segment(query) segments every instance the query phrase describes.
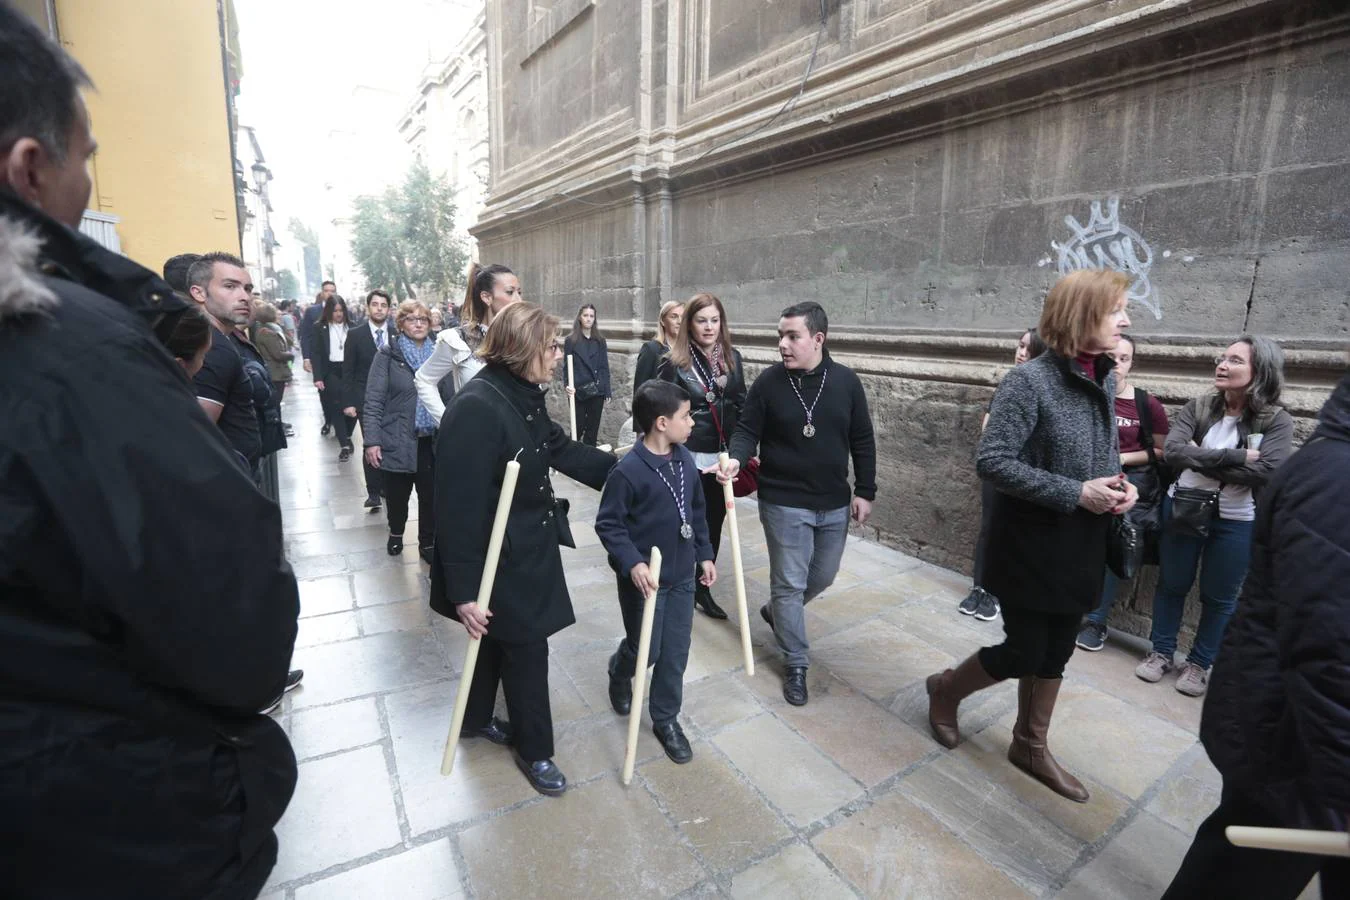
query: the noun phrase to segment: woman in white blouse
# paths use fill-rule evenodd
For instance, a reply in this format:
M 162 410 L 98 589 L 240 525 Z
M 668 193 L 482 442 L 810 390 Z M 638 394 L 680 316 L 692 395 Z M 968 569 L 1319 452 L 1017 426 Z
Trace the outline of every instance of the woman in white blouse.
M 476 353 L 494 317 L 509 305 L 523 298 L 518 278 L 509 268 L 499 265 L 480 266 L 475 263 L 469 274 L 469 285 L 461 313 L 461 324 L 455 328 L 447 328 L 439 334 L 433 354 L 417 371 L 416 382 L 419 400 L 438 424 L 444 415 L 445 403 L 440 391 L 441 381 L 448 375 L 453 375 L 454 390 L 458 390 L 485 365 Z
M 1168 433 L 1165 444 L 1166 462 L 1180 474 L 1164 500 L 1164 528 L 1159 547 L 1159 582 L 1153 601 L 1152 650 L 1135 670 L 1140 679 L 1155 683 L 1172 670 L 1185 601 L 1198 573 L 1202 611 L 1193 642 L 1175 688 L 1187 696 L 1202 696 L 1226 625 L 1234 611 L 1248 567 L 1255 509 L 1255 495 L 1292 450 L 1293 419 L 1278 403 L 1283 385 L 1283 355 L 1278 345 L 1268 338 L 1243 335 L 1215 359 L 1214 390 L 1185 404 Z M 1178 487 L 1218 492 L 1218 516 L 1209 521 L 1206 536 L 1182 532 L 1172 523 L 1174 498 Z
M 315 386 L 320 392 L 322 405 L 329 421 L 333 422 L 340 447 L 339 462 L 350 460 L 353 451 L 351 433 L 358 419 L 343 414 L 342 410 L 354 404 L 342 395 L 345 384 L 346 343 L 350 321 L 346 303 L 340 296 L 332 295 L 325 303 L 323 313 L 314 328 L 315 348 L 311 359 Z

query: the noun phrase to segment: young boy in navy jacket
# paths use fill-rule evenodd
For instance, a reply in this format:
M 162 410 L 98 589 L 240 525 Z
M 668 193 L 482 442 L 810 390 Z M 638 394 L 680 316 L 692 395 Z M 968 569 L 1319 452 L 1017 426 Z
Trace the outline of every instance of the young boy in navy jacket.
M 709 587 L 717 580 L 698 469 L 691 453 L 682 446 L 694 428 L 688 395 L 680 385 L 654 379 L 640 386 L 633 401 L 634 425 L 645 437 L 610 471 L 596 516 L 595 529 L 617 574 L 618 594 L 626 635 L 609 661 L 609 695 L 615 712 L 629 715 L 645 595 L 657 588 L 649 659 L 654 665 L 650 697 L 650 712 L 655 734 L 672 761 L 682 764 L 692 760 L 692 749 L 677 720 L 681 708 L 683 679 L 690 647 L 696 567 L 699 582 Z M 660 585 L 654 583 L 647 563 L 653 546 L 662 550 Z

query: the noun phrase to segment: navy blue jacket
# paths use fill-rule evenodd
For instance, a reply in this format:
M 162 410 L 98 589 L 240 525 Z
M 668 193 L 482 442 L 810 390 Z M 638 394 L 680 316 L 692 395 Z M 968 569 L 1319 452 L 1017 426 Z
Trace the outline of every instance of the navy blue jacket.
M 628 578 L 634 565 L 648 562 L 652 546 L 660 548 L 663 560 L 660 583 L 664 587 L 678 585 L 689 580 L 697 563 L 714 558 L 706 521 L 705 503 L 698 470 L 691 453 L 683 446 L 673 446 L 671 461 L 659 459 L 640 440 L 608 475 L 595 521 L 596 534 L 609 554 L 609 563 L 621 577 Z M 686 515 L 695 532 L 692 541 L 679 537 L 681 521 L 671 487 L 680 492 L 682 487 L 676 479 L 682 468 Z M 658 473 L 658 466 L 669 483 L 669 488 Z
M 1202 715 L 1200 735 L 1209 756 L 1223 776 L 1225 789 L 1235 788 L 1276 816 L 1284 827 L 1344 830 L 1350 807 L 1350 593 L 1350 507 L 1350 376 L 1346 376 L 1321 411 L 1319 425 L 1308 442 L 1273 474 L 1258 501 L 1249 570 L 1235 616 L 1229 624 L 1213 672 Z

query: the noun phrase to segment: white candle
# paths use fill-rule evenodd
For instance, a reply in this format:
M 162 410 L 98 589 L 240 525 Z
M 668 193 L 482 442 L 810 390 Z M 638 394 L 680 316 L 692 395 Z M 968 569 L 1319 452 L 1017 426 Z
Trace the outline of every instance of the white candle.
M 738 622 L 740 629 L 744 663 L 747 675 L 753 677 L 755 673 L 753 653 L 750 634 L 748 608 L 745 590 L 744 572 L 741 552 L 733 486 L 731 482 L 727 482 L 722 485 L 724 502 L 727 512 L 726 519 L 730 537 L 736 594 Z M 719 454 L 719 466 L 725 466 L 729 461 L 729 454 L 724 452 Z
M 634 769 L 642 710 L 645 697 L 646 677 L 657 592 L 659 588 L 662 559 L 659 549 L 653 546 L 648 567 L 653 581 L 658 585 L 658 589 L 645 595 L 635 674 L 633 680 L 633 696 L 629 717 L 626 751 L 622 776 L 623 784 L 630 785 Z

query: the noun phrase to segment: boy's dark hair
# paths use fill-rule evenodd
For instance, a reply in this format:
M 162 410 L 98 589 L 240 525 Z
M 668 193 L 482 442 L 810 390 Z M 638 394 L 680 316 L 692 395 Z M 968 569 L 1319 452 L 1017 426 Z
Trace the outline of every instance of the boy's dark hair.
M 178 313 L 178 319 L 164 343 L 165 347 L 175 359 L 189 360 L 204 346 L 209 345 L 212 339 L 211 326 L 200 306 L 194 304 Z
M 91 83 L 85 70 L 29 18 L 9 3 L 0 0 L 0 83 L 4 86 L 0 93 L 0 153 L 7 153 L 18 140 L 27 137 L 37 140 L 55 161 L 60 162 L 66 158 L 73 129 L 80 114 L 78 91 Z
M 201 258 L 200 254 L 192 253 L 184 253 L 172 257 L 165 261 L 163 268 L 163 276 L 165 280 L 176 292 L 186 295 L 188 294 L 188 275 L 190 267 Z
M 828 318 L 826 312 L 819 303 L 812 301 L 806 301 L 788 307 L 781 312 L 780 318 L 789 318 L 800 317 L 804 319 L 809 335 L 822 334 L 828 334 Z
M 657 379 L 646 381 L 637 391 L 633 401 L 634 428 L 644 434 L 651 432 L 657 419 L 663 416 L 670 417 L 676 415 L 682 404 L 690 401 L 689 393 L 680 385 Z

